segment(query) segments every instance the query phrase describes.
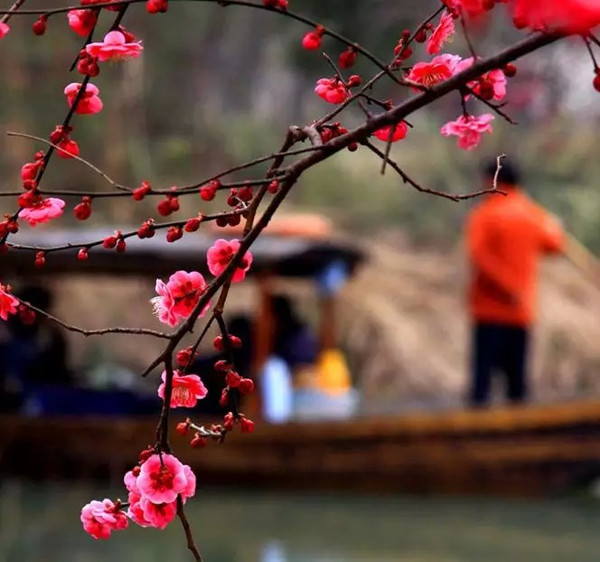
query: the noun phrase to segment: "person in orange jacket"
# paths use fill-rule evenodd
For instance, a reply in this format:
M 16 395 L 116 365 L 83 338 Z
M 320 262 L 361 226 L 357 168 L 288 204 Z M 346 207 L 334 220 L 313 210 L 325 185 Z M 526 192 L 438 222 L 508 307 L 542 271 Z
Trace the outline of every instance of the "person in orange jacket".
M 527 355 L 531 327 L 535 317 L 538 264 L 542 255 L 562 253 L 565 245 L 565 235 L 558 221 L 529 198 L 519 186 L 520 180 L 518 170 L 508 162 L 503 162 L 497 176 L 497 187 L 507 195 L 490 194 L 471 211 L 467 225 L 467 241 L 471 272 L 469 296 L 469 310 L 473 323 L 472 376 L 469 400 L 473 406 L 482 406 L 489 400 L 491 380 L 494 371 L 502 371 L 506 378 L 506 395 L 511 402 L 521 402 L 527 397 Z M 491 188 L 497 167 L 495 161 L 485 168 L 485 181 Z

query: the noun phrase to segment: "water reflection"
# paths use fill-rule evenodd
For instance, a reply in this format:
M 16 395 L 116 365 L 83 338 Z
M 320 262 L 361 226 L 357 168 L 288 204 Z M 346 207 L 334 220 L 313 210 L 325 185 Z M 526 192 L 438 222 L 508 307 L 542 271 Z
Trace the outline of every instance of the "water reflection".
M 188 505 L 188 512 L 206 562 L 483 562 L 597 562 L 600 550 L 600 504 L 589 499 L 540 502 L 521 502 L 478 500 L 355 497 L 211 491 L 199 491 L 198 497 Z M 99 562 L 126 560 L 130 562 L 158 562 L 191 560 L 185 546 L 181 529 L 175 524 L 163 532 L 133 527 L 115 535 L 108 541 L 94 541 L 80 529 L 79 508 L 91 498 L 117 497 L 121 489 L 105 494 L 104 488 L 79 485 L 37 485 L 11 480 L 0 487 L 0 560 L 7 562 Z

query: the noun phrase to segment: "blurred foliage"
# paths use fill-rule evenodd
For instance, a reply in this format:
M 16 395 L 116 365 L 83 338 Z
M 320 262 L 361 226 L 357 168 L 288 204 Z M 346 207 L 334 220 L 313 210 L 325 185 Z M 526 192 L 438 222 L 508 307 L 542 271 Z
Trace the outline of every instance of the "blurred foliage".
M 311 93 L 316 79 L 332 72 L 321 56 L 298 48 L 306 26 L 273 14 L 231 6 L 225 9 L 209 3 L 176 3 L 167 15 L 147 17 L 142 6 L 133 6 L 123 22 L 146 43 L 143 57 L 123 65 L 106 65 L 94 82 L 100 87 L 105 106 L 102 118 L 76 118 L 74 134 L 85 156 L 120 181 L 135 185 L 145 178 L 162 187 L 194 183 L 226 167 L 277 150 L 289 125 L 309 122 L 331 108 Z M 563 111 L 568 82 L 557 71 L 557 52 L 550 49 L 523 63 L 513 84 L 515 95 L 507 110 L 523 124 L 515 128 L 497 118 L 494 132 L 475 153 L 465 153 L 439 134 L 440 124 L 457 113 L 457 99 L 442 100 L 427 111 L 410 117 L 414 127 L 407 140 L 393 147 L 392 156 L 419 184 L 437 189 L 464 192 L 480 188 L 478 170 L 486 160 L 502 152 L 517 158 L 524 168 L 527 188 L 534 197 L 558 214 L 578 238 L 600 251 L 600 233 L 596 227 L 600 213 L 597 115 L 583 110 Z M 417 193 L 390 170 L 382 178 L 378 159 L 363 147 L 356 153 L 344 152 L 306 174 L 291 197 L 289 205 L 326 212 L 347 229 L 368 233 L 391 227 L 403 228 L 419 243 L 455 244 L 468 203 L 456 203 Z M 63 86 L 80 78 L 66 72 L 82 41 L 67 28 L 66 17 L 51 18 L 46 37 L 32 37 L 27 19 L 12 20 L 13 31 L 2 41 L 4 86 L 0 89 L 0 127 L 45 136 L 66 113 Z M 437 3 L 431 0 L 421 2 L 374 0 L 302 0 L 298 9 L 366 46 L 386 61 L 403 29 L 421 21 Z M 0 189 L 18 189 L 18 169 L 39 147 L 23 139 L 1 139 L 0 144 Z M 65 189 L 104 188 L 99 178 L 76 162 L 54 161 L 45 180 L 45 186 Z M 93 221 L 132 222 L 154 214 L 155 199 L 135 206 L 119 202 L 95 201 Z M 511 26 L 501 18 L 473 32 L 473 37 L 484 53 L 517 36 Z M 391 83 L 378 87 L 375 94 L 398 101 L 407 94 Z M 334 59 L 343 48 L 327 37 L 322 45 Z M 369 77 L 375 69 L 360 57 L 354 70 Z M 361 114 L 350 113 L 342 119 L 349 128 L 360 122 Z M 551 81 L 543 97 L 533 87 L 543 78 Z M 182 211 L 196 211 L 197 198 L 182 203 Z M 464 53 L 464 45 L 457 39 L 449 50 Z M 103 16 L 101 34 L 110 24 L 109 14 Z M 44 0 L 31 0 L 31 7 L 46 5 Z M 256 178 L 264 165 L 248 175 Z

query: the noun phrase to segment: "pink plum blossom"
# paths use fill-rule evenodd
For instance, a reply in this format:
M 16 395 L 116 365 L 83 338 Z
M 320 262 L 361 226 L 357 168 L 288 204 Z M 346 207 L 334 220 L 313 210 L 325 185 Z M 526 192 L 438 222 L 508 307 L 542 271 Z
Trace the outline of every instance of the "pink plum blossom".
M 128 517 L 137 524 L 142 527 L 146 527 L 150 525 L 150 522 L 146 518 L 143 510 L 140 504 L 142 498 L 140 494 L 135 492 L 131 491 L 128 496 L 129 506 L 127 513 Z
M 527 26 L 534 29 L 551 28 L 558 28 L 574 33 L 583 33 L 600 24 L 600 2 L 595 0 L 510 0 L 513 7 L 513 18 L 515 23 L 519 22 L 519 26 Z
M 329 103 L 335 104 L 339 104 L 345 101 L 348 96 L 348 92 L 344 84 L 336 78 L 322 78 L 317 81 L 317 85 L 314 90 L 317 95 Z
M 200 377 L 193 374 L 187 375 L 181 374 L 179 370 L 174 370 L 172 392 L 170 403 L 170 408 L 183 407 L 191 408 L 196 405 L 198 400 L 205 398 L 208 392 Z M 162 383 L 158 389 L 158 395 L 164 400 L 166 374 L 166 370 L 162 372 Z
M 84 530 L 96 539 L 107 539 L 113 530 L 118 530 L 125 529 L 128 525 L 128 520 L 125 514 L 120 511 L 120 506 L 115 504 L 109 499 L 101 501 L 94 500 L 82 508 L 80 520 L 83 524 Z
M 441 19 L 438 25 L 427 40 L 426 49 L 429 55 L 433 55 L 438 54 L 442 48 L 444 44 L 452 38 L 455 32 L 454 20 L 449 12 L 445 11 L 442 15 Z
M 8 316 L 16 314 L 18 312 L 19 300 L 9 293 L 9 287 L 5 286 L 0 283 L 0 319 L 4 320 L 4 321 L 8 320 Z
M 4 22 L 0 22 L 0 39 L 1 39 L 9 33 L 10 29 L 9 25 Z
M 94 27 L 97 20 L 97 16 L 95 12 L 87 9 L 76 9 L 68 12 L 67 15 L 69 27 L 80 36 L 87 37 Z
M 219 238 L 207 252 L 207 259 L 209 271 L 215 276 L 220 275 L 226 268 L 233 257 L 239 249 L 240 245 L 240 241 L 236 239 L 229 241 Z M 239 266 L 235 270 L 232 279 L 233 282 L 239 282 L 244 280 L 246 273 L 252 264 L 253 256 L 248 250 L 244 255 Z
M 175 456 L 168 454 L 154 454 L 147 459 L 141 466 L 139 475 L 137 479 L 137 485 L 142 497 L 155 504 L 168 503 L 175 501 L 178 495 L 187 489 L 188 485 L 188 479 L 183 465 Z
M 99 89 L 94 85 L 89 82 L 86 86 L 85 92 L 79 101 L 76 108 L 75 113 L 80 114 L 94 114 L 99 112 L 102 110 L 103 104 L 99 96 Z M 71 83 L 64 88 L 64 90 L 69 106 L 73 105 L 76 99 L 82 84 L 78 83 Z
M 408 129 L 406 122 L 402 121 L 396 125 L 391 140 L 392 142 L 396 142 L 405 138 L 407 133 Z M 387 143 L 390 139 L 390 134 L 393 126 L 384 126 L 373 133 L 376 138 Z
M 91 43 L 86 46 L 86 51 L 90 56 L 97 57 L 98 61 L 103 62 L 111 60 L 118 60 L 128 58 L 134 58 L 139 56 L 143 48 L 140 42 L 128 42 L 124 34 L 119 31 L 111 31 L 105 35 L 103 42 L 97 42 Z
M 470 150 L 476 148 L 479 144 L 483 133 L 492 133 L 492 128 L 490 123 L 495 117 L 490 114 L 484 114 L 478 117 L 468 115 L 468 116 L 461 115 L 457 120 L 446 123 L 441 130 L 441 134 L 445 136 L 449 136 L 453 135 L 458 137 L 458 145 L 461 149 Z
M 483 94 L 482 88 L 484 83 L 489 86 L 492 99 L 499 101 L 503 99 L 506 95 L 506 90 L 507 80 L 503 71 L 499 69 L 495 69 L 486 73 L 479 77 L 480 78 L 467 84 L 478 96 Z M 473 65 L 474 61 L 473 57 L 462 60 L 456 67 L 456 72 L 459 73 Z
M 151 299 L 154 307 L 154 311 L 160 321 L 173 327 L 182 319 L 188 319 L 207 287 L 204 277 L 197 272 L 178 271 L 169 277 L 167 284 L 157 278 L 155 289 L 158 296 Z M 199 316 L 205 315 L 211 303 L 207 303 L 206 307 L 201 311 Z
M 32 206 L 21 209 L 19 213 L 19 217 L 27 221 L 32 227 L 49 221 L 62 215 L 64 210 L 65 202 L 59 198 L 47 197 L 49 198 L 41 199 Z
M 456 55 L 444 54 L 435 57 L 429 62 L 418 62 L 413 66 L 407 76 L 407 79 L 427 87 L 435 85 L 448 79 L 456 73 L 456 68 L 462 57 Z M 414 90 L 419 91 L 416 87 Z
M 159 321 L 172 327 L 176 326 L 179 321 L 179 317 L 175 314 L 174 309 L 175 304 L 167 286 L 161 279 L 156 279 L 155 290 L 158 296 L 151 299 L 154 309 L 154 314 L 158 317 Z
M 146 497 L 142 496 L 138 504 L 143 520 L 147 521 L 147 524 L 158 529 L 163 529 L 175 518 L 177 509 L 176 501 L 157 504 L 153 503 Z
M 207 285 L 205 279 L 199 272 L 188 272 L 180 270 L 171 275 L 167 283 L 167 287 L 174 301 L 174 313 L 183 318 L 188 318 L 192 312 L 201 296 L 206 291 Z M 209 305 L 202 311 L 201 316 L 205 313 Z

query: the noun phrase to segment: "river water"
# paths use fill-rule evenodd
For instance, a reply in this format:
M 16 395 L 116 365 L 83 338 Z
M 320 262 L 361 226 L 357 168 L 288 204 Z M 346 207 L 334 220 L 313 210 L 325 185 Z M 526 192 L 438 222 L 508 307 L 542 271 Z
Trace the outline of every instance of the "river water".
M 538 501 L 518 501 L 479 499 L 384 497 L 308 494 L 277 494 L 269 492 L 242 492 L 199 489 L 196 497 L 188 503 L 187 511 L 205 562 L 538 562 L 597 562 L 600 558 L 600 501 L 585 497 Z M 91 499 L 116 498 L 123 490 L 88 485 L 34 484 L 11 480 L 0 484 L 0 562 L 176 562 L 192 560 L 185 547 L 183 533 L 177 521 L 164 531 L 132 527 L 116 534 L 108 541 L 94 541 L 81 530 L 79 516 L 80 507 Z

